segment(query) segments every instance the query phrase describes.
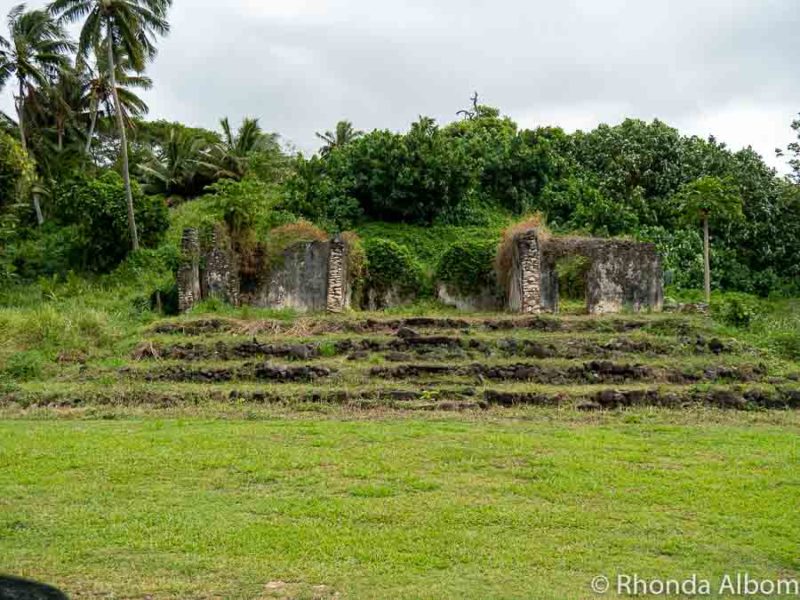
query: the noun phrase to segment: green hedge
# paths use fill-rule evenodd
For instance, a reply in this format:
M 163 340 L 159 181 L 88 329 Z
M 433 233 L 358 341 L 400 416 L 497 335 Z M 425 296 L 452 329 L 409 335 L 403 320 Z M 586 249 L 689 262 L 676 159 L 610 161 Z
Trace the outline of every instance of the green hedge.
M 365 241 L 364 248 L 366 253 L 367 271 L 367 286 L 379 292 L 384 292 L 392 288 L 396 288 L 401 292 L 424 292 L 430 287 L 426 285 L 424 271 L 409 249 L 405 246 L 386 239 L 375 238 Z
M 497 250 L 497 244 L 495 240 L 485 241 L 462 241 L 452 244 L 440 258 L 435 275 L 437 281 L 447 284 L 449 288 L 460 294 L 467 295 L 479 292 L 487 287 L 496 285 L 494 263 Z

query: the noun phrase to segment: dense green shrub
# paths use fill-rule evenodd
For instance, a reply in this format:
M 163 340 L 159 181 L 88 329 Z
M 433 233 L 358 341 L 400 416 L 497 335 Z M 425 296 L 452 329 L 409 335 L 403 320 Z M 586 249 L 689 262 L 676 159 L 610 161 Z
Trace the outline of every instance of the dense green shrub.
M 358 227 L 357 232 L 363 240 L 378 239 L 385 239 L 393 241 L 408 248 L 427 274 L 435 272 L 441 258 L 453 244 L 462 241 L 478 243 L 491 240 L 495 244 L 499 243 L 503 229 L 508 225 L 508 219 L 502 218 L 489 225 L 481 227 L 473 226 L 468 227 L 443 225 L 421 226 L 399 223 L 373 222 L 365 223 Z
M 77 176 L 58 185 L 54 191 L 52 205 L 54 221 L 59 227 L 74 227 L 75 237 L 71 252 L 70 264 L 77 270 L 85 270 L 97 272 L 107 272 L 113 269 L 128 255 L 130 245 L 124 184 L 120 176 L 113 172 L 107 172 L 97 178 Z M 168 210 L 163 198 L 143 196 L 138 186 L 134 185 L 134 205 L 140 241 L 143 247 L 154 247 L 159 243 L 168 227 Z
M 556 266 L 558 278 L 559 294 L 561 298 L 572 300 L 585 300 L 587 288 L 587 273 L 591 266 L 591 262 L 587 257 L 575 255 L 567 257 L 558 261 Z
M 739 328 L 746 329 L 750 327 L 755 319 L 759 314 L 758 303 L 756 299 L 745 294 L 734 293 L 725 295 L 720 299 L 712 301 L 711 309 L 715 318 L 728 325 Z
M 391 289 L 395 289 L 402 293 L 419 293 L 429 292 L 429 287 L 426 283 L 424 272 L 408 248 L 389 240 L 381 239 L 370 239 L 365 242 L 365 248 L 367 263 L 367 286 L 379 293 L 384 293 Z
M 27 187 L 32 181 L 34 170 L 33 164 L 22 149 L 19 142 L 4 132 L 0 131 L 0 209 L 6 208 L 15 203 L 26 201 L 28 198 L 20 198 L 18 192 L 27 192 Z
M 4 371 L 5 378 L 17 381 L 25 381 L 35 379 L 42 376 L 45 359 L 41 352 L 34 350 L 29 350 L 15 353 L 9 357 L 6 363 Z
M 442 255 L 436 270 L 435 277 L 437 281 L 447 284 L 449 289 L 464 295 L 478 293 L 485 289 L 496 285 L 496 278 L 494 268 L 494 264 L 497 251 L 497 241 L 461 241 L 454 244 Z
M 701 235 L 696 229 L 682 229 L 668 230 L 662 227 L 644 227 L 639 231 L 637 236 L 640 240 L 654 243 L 658 253 L 662 258 L 662 262 L 666 284 L 680 290 L 701 288 L 703 284 L 703 245 Z M 716 276 L 716 271 L 712 271 L 712 275 Z

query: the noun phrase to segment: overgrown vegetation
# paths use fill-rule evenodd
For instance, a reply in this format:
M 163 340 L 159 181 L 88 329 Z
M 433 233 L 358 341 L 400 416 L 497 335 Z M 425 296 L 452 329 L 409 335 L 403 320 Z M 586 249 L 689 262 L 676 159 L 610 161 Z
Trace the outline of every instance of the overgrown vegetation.
M 452 291 L 465 295 L 476 293 L 496 286 L 496 278 L 494 266 L 497 249 L 497 241 L 492 239 L 478 242 L 461 241 L 454 244 L 441 256 L 435 275 L 435 280 L 447 284 Z
M 410 250 L 405 246 L 389 240 L 376 238 L 365 241 L 365 250 L 367 266 L 367 287 L 381 295 L 391 291 L 395 291 L 401 294 L 424 296 L 427 281 L 423 269 Z

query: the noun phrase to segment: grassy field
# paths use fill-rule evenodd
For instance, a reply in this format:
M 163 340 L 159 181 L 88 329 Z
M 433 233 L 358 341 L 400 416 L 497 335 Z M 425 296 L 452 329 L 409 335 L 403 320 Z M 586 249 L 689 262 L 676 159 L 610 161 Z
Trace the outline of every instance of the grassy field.
M 800 416 L 794 412 L 663 411 L 650 409 L 590 414 L 539 408 L 446 417 L 346 414 L 311 418 L 264 409 L 248 421 L 230 407 L 225 415 L 195 412 L 116 414 L 116 420 L 51 419 L 5 414 L 0 426 L 0 570 L 53 583 L 76 598 L 589 598 L 591 579 L 598 574 L 637 573 L 643 576 L 686 577 L 694 573 L 711 579 L 738 570 L 761 578 L 800 577 L 800 514 Z
M 739 572 L 765 579 L 800 577 L 800 306 L 797 299 L 758 301 L 747 325 L 728 323 L 723 313 L 590 316 L 574 311 L 525 324 L 509 315 L 463 315 L 431 303 L 380 313 L 356 313 L 335 317 L 226 307 L 209 302 L 176 319 L 163 319 L 148 309 L 148 297 L 159 276 L 143 268 L 143 276 L 96 282 L 73 279 L 0 291 L 0 572 L 55 584 L 74 598 L 199 599 L 330 598 L 593 599 L 590 584 L 594 576 L 623 574 L 682 579 L 694 574 L 714 580 Z M 293 372 L 316 368 L 315 377 L 274 378 L 267 366 Z M 407 316 L 440 317 L 409 332 Z

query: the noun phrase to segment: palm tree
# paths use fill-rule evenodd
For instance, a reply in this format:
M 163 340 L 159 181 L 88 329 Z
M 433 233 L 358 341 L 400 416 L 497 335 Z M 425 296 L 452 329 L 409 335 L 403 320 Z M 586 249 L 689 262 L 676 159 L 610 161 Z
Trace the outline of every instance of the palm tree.
M 16 99 L 19 132 L 22 148 L 26 153 L 28 149 L 27 139 L 28 135 L 25 118 L 26 100 L 37 87 L 46 87 L 60 70 L 69 66 L 69 60 L 66 54 L 74 48 L 62 26 L 53 19 L 47 11 L 41 10 L 26 11 L 25 3 L 12 8 L 8 15 L 8 27 L 11 39 L 0 38 L 0 90 L 12 75 L 16 75 L 18 86 L 18 95 Z M 43 224 L 43 218 L 37 195 L 33 194 L 33 201 L 38 223 Z
M 244 118 L 237 132 L 234 133 L 226 116 L 220 121 L 223 132 L 223 141 L 214 146 L 207 152 L 203 165 L 211 170 L 215 179 L 227 178 L 240 179 L 244 177 L 247 171 L 250 158 L 254 153 L 272 151 L 279 147 L 277 134 L 264 132 L 255 118 Z
M 196 181 L 201 163 L 202 152 L 208 144 L 206 140 L 190 131 L 174 127 L 169 130 L 169 136 L 166 142 L 159 150 L 157 155 L 148 163 L 141 166 L 140 170 L 149 179 L 151 191 L 155 193 L 174 194 L 178 193 L 184 195 L 193 191 L 196 186 Z
M 127 207 L 132 248 L 135 252 L 139 247 L 138 234 L 135 220 L 129 167 L 128 144 L 123 113 L 116 78 L 119 57 L 126 56 L 134 70 L 142 72 L 148 59 L 152 59 L 156 55 L 155 36 L 168 34 L 169 30 L 166 14 L 173 0 L 56 0 L 49 6 L 52 13 L 58 15 L 61 21 L 70 22 L 84 19 L 79 39 L 79 52 L 84 56 L 97 49 L 105 47 L 107 62 L 106 68 L 116 117 L 122 157 L 122 173 L 126 191 Z
M 105 115 L 110 116 L 115 112 L 113 108 L 113 93 L 111 89 L 108 67 L 107 53 L 103 48 L 95 50 L 96 63 L 95 68 L 89 67 L 85 61 L 81 61 L 88 74 L 89 80 L 86 92 L 85 103 L 88 107 L 89 115 L 89 125 L 85 149 L 86 155 L 90 153 L 101 105 L 105 110 Z M 130 128 L 132 117 L 144 117 L 149 111 L 149 107 L 132 89 L 148 90 L 152 88 L 152 80 L 148 77 L 132 70 L 130 60 L 126 57 L 117 57 L 117 65 L 115 75 L 117 86 L 117 92 L 125 122 Z
M 677 201 L 689 223 L 695 223 L 698 219 L 702 222 L 704 234 L 704 288 L 706 303 L 710 302 L 711 294 L 710 244 L 709 221 L 711 217 L 718 218 L 738 219 L 742 218 L 742 199 L 733 181 L 729 178 L 722 179 L 711 176 L 705 176 L 681 187 L 676 196 Z
M 75 132 L 79 130 L 78 119 L 81 114 L 86 81 L 77 70 L 69 68 L 63 68 L 49 85 L 34 92 L 35 99 L 31 103 L 36 118 L 47 128 L 51 128 L 55 133 L 57 152 L 64 151 L 64 141 L 69 130 Z
M 343 147 L 348 144 L 364 135 L 364 131 L 355 130 L 351 121 L 342 120 L 337 123 L 335 132 L 327 131 L 324 133 L 317 132 L 316 135 L 319 139 L 325 142 L 325 144 L 320 151 L 323 157 L 329 155 L 334 149 Z

